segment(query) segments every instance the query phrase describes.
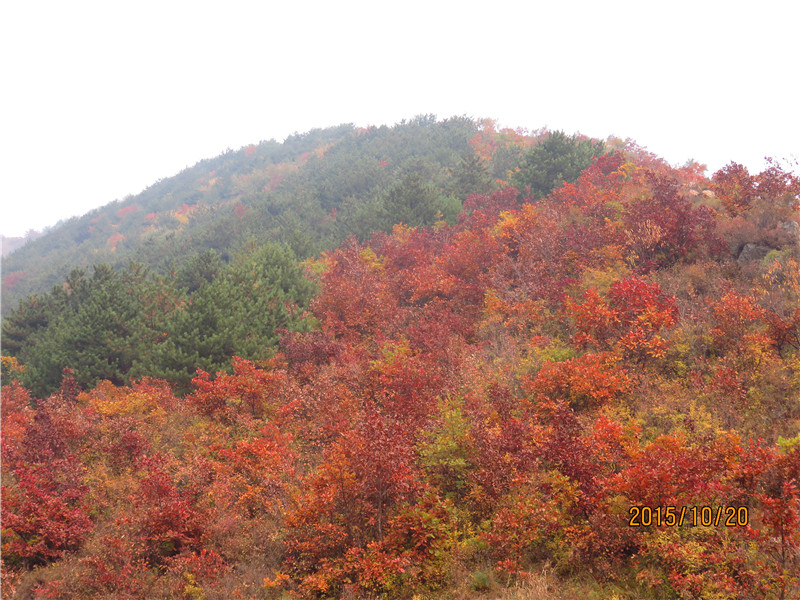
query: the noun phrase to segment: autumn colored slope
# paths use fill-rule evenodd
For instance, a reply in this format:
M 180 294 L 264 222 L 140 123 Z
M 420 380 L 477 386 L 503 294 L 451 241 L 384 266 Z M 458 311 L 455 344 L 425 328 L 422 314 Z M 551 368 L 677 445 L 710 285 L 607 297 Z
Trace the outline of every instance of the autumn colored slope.
M 365 128 L 343 125 L 290 136 L 284 142 L 264 141 L 202 161 L 174 176 L 157 182 L 139 194 L 121 199 L 61 224 L 3 259 L 3 316 L 7 316 L 26 296 L 46 293 L 77 268 L 86 269 L 104 263 L 120 269 L 132 261 L 163 271 L 193 255 L 214 249 L 226 259 L 254 238 L 260 244 L 270 242 L 288 245 L 295 254 L 304 258 L 340 244 L 349 234 L 366 235 L 374 230 L 387 229 L 400 220 L 419 219 L 418 224 L 432 224 L 437 211 L 454 219 L 464 194 L 481 191 L 481 178 L 461 164 L 471 153 L 469 141 L 481 126 L 466 117 L 438 121 L 430 116 L 422 116 L 395 125 Z M 413 206 L 387 207 L 387 202 L 404 201 L 406 188 L 415 189 L 425 209 L 415 212 Z
M 212 186 L 202 184 L 204 205 L 183 203 L 176 213 L 180 227 L 156 236 L 154 226 L 172 221 L 146 218 L 148 233 L 136 241 L 119 228 L 114 235 L 128 235 L 126 244 L 112 250 L 117 258 L 137 256 L 141 262 L 95 264 L 91 272 L 75 266 L 58 286 L 26 297 L 3 317 L 3 353 L 26 365 L 21 381 L 35 396 L 45 397 L 59 388 L 62 369 L 69 366 L 81 387 L 92 387 L 102 379 L 125 385 L 145 375 L 165 378 L 185 393 L 196 369 L 230 370 L 233 354 L 252 360 L 268 359 L 277 348 L 276 328 L 299 330 L 313 325 L 306 310 L 312 291 L 295 260 L 318 254 L 318 249 L 334 247 L 347 238 L 367 239 L 371 231 L 390 231 L 397 222 L 414 227 L 456 222 L 464 196 L 505 186 L 508 180 L 517 181 L 538 198 L 580 175 L 594 157 L 606 153 L 605 144 L 556 132 L 497 131 L 490 120 L 480 124 L 463 118 L 437 122 L 427 117 L 390 128 L 313 132 L 278 145 L 266 144 L 218 159 Z M 205 173 L 203 162 L 172 180 L 157 184 L 115 214 L 137 232 L 129 217 L 138 213 L 138 206 L 178 202 L 184 193 L 196 194 L 184 179 Z M 53 274 L 72 259 L 82 260 L 62 249 L 38 254 L 34 245 L 20 257 Z M 262 186 L 265 175 L 279 168 L 271 159 L 320 142 L 319 138 L 335 140 L 311 153 L 301 154 L 291 168 L 282 162 L 276 185 Z M 4 292 L 19 293 L 24 286 L 44 279 L 16 270 L 4 279 Z M 226 180 L 249 181 L 247 200 L 237 191 L 232 214 L 221 202 L 220 189 L 236 191 Z M 93 262 L 104 255 L 89 252 Z M 85 259 L 88 255 L 79 247 L 74 249 Z M 43 244 L 58 238 L 55 232 Z
M 103 381 L 85 391 L 67 370 L 56 393 L 38 400 L 18 382 L 3 387 L 3 584 L 8 597 L 93 598 L 467 597 L 508 594 L 505 585 L 533 580 L 545 567 L 557 583 L 552 598 L 797 598 L 800 594 L 800 254 L 796 233 L 800 181 L 775 165 L 756 176 L 733 164 L 706 180 L 695 166 L 676 169 L 634 147 L 595 156 L 575 180 L 539 196 L 532 178 L 522 191 L 507 183 L 525 183 L 524 161 L 491 191 L 467 196 L 456 222 L 414 227 L 404 223 L 360 241 L 356 237 L 304 263 L 319 289 L 309 306 L 314 326 L 282 331 L 278 354 L 256 362 L 234 357 L 230 372 L 197 372 L 183 398 L 163 380 L 145 377 L 126 386 Z M 491 156 L 514 133 L 482 132 L 474 145 Z M 5 357 L 6 380 L 20 377 L 24 365 Z

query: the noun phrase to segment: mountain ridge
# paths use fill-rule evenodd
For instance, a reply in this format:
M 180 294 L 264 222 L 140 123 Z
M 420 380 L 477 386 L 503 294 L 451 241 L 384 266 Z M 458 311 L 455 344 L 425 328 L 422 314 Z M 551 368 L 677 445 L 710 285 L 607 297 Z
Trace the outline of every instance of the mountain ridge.
M 64 278 L 73 267 L 85 268 L 104 262 L 120 267 L 131 260 L 163 268 L 168 259 L 183 255 L 185 248 L 214 249 L 224 252 L 251 234 L 265 235 L 253 221 L 257 220 L 273 231 L 265 236 L 274 239 L 286 235 L 291 224 L 294 249 L 305 256 L 320 250 L 320 244 L 309 242 L 308 225 L 296 221 L 323 221 L 333 208 L 339 211 L 346 200 L 363 202 L 377 184 L 384 185 L 391 179 L 379 170 L 394 171 L 415 152 L 425 154 L 422 130 L 445 130 L 449 121 L 438 123 L 427 116 L 389 128 L 385 126 L 358 129 L 348 124 L 290 136 L 283 142 L 265 141 L 202 160 L 172 177 L 157 181 L 139 194 L 116 200 L 72 219 L 8 256 L 3 265 L 3 277 L 12 276 L 4 287 L 3 314 L 28 294 L 44 292 Z M 441 148 L 434 148 L 439 141 L 428 142 L 431 164 L 441 170 L 443 161 L 452 161 L 452 152 L 467 152 L 473 124 L 465 119 L 454 119 L 454 129 L 461 129 L 460 149 L 455 150 L 452 138 Z M 350 168 L 363 171 L 349 181 L 321 182 L 319 173 L 336 170 L 324 162 L 329 151 L 328 162 L 344 163 L 350 157 Z M 305 171 L 306 179 L 298 178 L 298 171 Z M 280 218 L 292 223 L 276 223 Z

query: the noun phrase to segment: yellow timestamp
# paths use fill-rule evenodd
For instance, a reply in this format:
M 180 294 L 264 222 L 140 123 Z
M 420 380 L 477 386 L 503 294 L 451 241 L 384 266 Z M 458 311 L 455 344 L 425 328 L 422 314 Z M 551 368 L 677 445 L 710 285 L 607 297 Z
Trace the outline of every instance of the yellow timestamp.
M 629 527 L 680 527 L 685 525 L 693 527 L 701 526 L 708 527 L 712 526 L 739 527 L 746 527 L 749 523 L 749 509 L 745 506 L 720 506 L 716 507 L 708 506 L 631 506 L 629 510 L 630 519 L 628 523 Z

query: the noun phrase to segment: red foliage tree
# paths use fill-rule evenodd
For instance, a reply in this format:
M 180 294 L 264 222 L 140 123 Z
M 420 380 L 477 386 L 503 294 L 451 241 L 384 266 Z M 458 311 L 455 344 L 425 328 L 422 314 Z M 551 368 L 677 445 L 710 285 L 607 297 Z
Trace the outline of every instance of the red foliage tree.
M 756 196 L 756 181 L 742 164 L 731 163 L 713 174 L 710 188 L 721 201 L 729 215 L 734 217 L 750 209 L 752 203 Z
M 639 272 L 646 273 L 655 269 L 668 267 L 683 259 L 695 258 L 705 253 L 718 254 L 722 247 L 715 234 L 715 224 L 712 211 L 704 206 L 693 207 L 682 188 L 679 180 L 674 175 L 644 170 L 637 174 L 638 182 L 644 189 L 644 193 L 635 195 L 626 201 L 622 221 L 625 228 L 626 247 L 633 263 Z
M 617 350 L 625 356 L 639 361 L 649 358 L 658 358 L 664 355 L 667 343 L 660 333 L 677 322 L 678 311 L 674 298 L 664 295 L 657 284 L 650 284 L 638 278 L 629 278 L 613 283 L 606 300 L 602 299 L 594 289 L 587 290 L 583 303 L 579 304 L 569 300 L 564 305 L 574 324 L 573 342 L 580 348 L 596 348 L 602 350 Z
M 58 559 L 67 553 L 77 550 L 92 528 L 92 524 L 88 516 L 89 508 L 85 503 L 86 487 L 82 482 L 83 468 L 74 455 L 42 463 L 26 466 L 20 466 L 13 470 L 13 478 L 3 478 L 6 482 L 2 487 L 3 521 L 3 559 L 8 564 L 21 564 L 26 568 Z

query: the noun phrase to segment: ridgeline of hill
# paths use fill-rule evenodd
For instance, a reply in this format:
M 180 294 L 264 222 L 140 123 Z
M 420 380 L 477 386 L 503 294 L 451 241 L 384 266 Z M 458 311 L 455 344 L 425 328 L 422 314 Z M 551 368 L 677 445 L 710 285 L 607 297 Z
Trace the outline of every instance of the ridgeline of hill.
M 774 163 L 757 175 L 734 163 L 707 178 L 697 163 L 675 168 L 631 143 L 591 140 L 556 132 L 497 131 L 491 122 L 422 117 L 400 125 L 360 130 L 345 126 L 245 148 L 204 162 L 131 198 L 70 222 L 10 255 L 4 266 L 14 302 L 3 310 L 2 398 L 2 594 L 15 598 L 259 598 L 618 598 L 800 598 L 800 180 Z
M 300 316 L 311 298 L 309 284 L 295 263 L 337 246 L 350 237 L 362 239 L 400 223 L 413 227 L 456 222 L 464 197 L 497 189 L 511 179 L 540 198 L 564 181 L 576 179 L 593 157 L 605 152 L 605 144 L 554 133 L 495 132 L 492 122 L 477 123 L 460 117 L 440 122 L 429 116 L 392 126 L 357 129 L 347 125 L 291 137 L 282 144 L 266 142 L 206 160 L 123 201 L 115 202 L 68 222 L 26 245 L 3 261 L 4 352 L 28 366 L 23 381 L 37 396 L 46 396 L 59 386 L 62 368 L 70 365 L 80 385 L 92 386 L 102 378 L 120 384 L 145 375 L 164 377 L 185 389 L 198 367 L 212 372 L 230 366 L 231 355 L 263 360 L 272 354 L 277 344 L 275 329 L 309 327 L 308 319 Z M 286 302 L 299 305 L 296 313 L 287 312 Z M 259 296 L 244 284 L 261 287 Z
M 74 218 L 12 253 L 4 260 L 3 315 L 30 294 L 41 294 L 62 283 L 71 270 L 106 263 L 118 269 L 132 261 L 162 270 L 194 254 L 213 249 L 226 261 L 232 252 L 248 241 L 285 243 L 300 258 L 316 255 L 323 249 L 335 247 L 350 235 L 365 236 L 375 230 L 389 230 L 396 221 L 412 225 L 431 224 L 437 213 L 452 221 L 460 210 L 460 201 L 467 193 L 487 191 L 490 178 L 477 170 L 469 142 L 479 130 L 476 122 L 458 118 L 440 122 L 431 117 L 419 117 L 405 124 L 359 129 L 347 125 L 295 135 L 280 143 L 270 140 L 203 161 L 173 177 L 159 181 L 141 193 Z

